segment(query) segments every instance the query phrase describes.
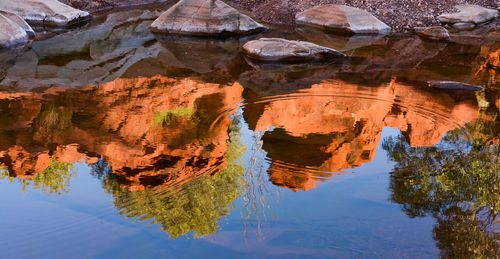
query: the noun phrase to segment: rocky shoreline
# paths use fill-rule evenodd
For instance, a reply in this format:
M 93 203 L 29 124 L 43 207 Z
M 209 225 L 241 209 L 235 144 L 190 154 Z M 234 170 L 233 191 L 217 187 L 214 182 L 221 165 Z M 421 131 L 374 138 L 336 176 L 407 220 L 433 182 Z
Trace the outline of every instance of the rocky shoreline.
M 172 35 L 184 37 L 199 36 L 217 38 L 222 38 L 229 36 L 255 34 L 268 28 L 261 24 L 251 16 L 244 14 L 223 0 L 181 0 L 168 2 L 163 12 L 154 16 L 154 21 L 148 26 L 151 32 L 162 35 Z M 34 32 L 30 26 L 41 26 L 45 29 L 56 27 L 65 28 L 91 20 L 90 12 L 74 8 L 57 0 L 6 0 L 0 3 L 0 28 L 5 29 L 0 34 L 0 47 L 8 47 L 28 43 Z M 363 37 L 381 37 L 394 33 L 399 27 L 393 28 L 382 21 L 365 9 L 346 5 L 326 4 L 317 5 L 295 14 L 293 21 L 297 26 L 296 31 L 320 30 L 327 33 L 355 35 Z M 487 8 L 480 5 L 462 4 L 454 6 L 452 11 L 448 13 L 441 13 L 434 18 L 439 22 L 439 26 L 416 26 L 411 28 L 418 36 L 434 41 L 456 41 L 457 37 L 462 38 L 462 32 L 477 28 L 482 32 L 480 37 L 498 39 L 499 23 L 498 17 L 500 13 L 497 9 Z M 329 43 L 318 45 L 310 42 L 294 41 L 274 37 L 250 42 L 244 46 L 243 52 L 250 57 L 264 62 L 290 60 L 322 60 L 337 56 L 331 53 L 341 54 L 335 49 L 326 47 Z M 102 0 L 86 7 L 88 9 L 96 9 L 103 8 Z M 82 0 L 77 2 L 71 1 L 67 3 L 74 5 L 84 2 L 91 3 L 96 0 Z M 139 3 L 157 2 L 161 0 L 143 0 Z M 125 3 L 134 4 L 136 0 L 129 0 Z M 366 0 L 365 3 L 379 0 Z M 428 4 L 433 2 L 421 0 Z M 418 25 L 424 25 L 421 21 Z M 292 5 L 297 7 L 302 5 Z
M 290 25 L 294 24 L 295 16 L 298 13 L 315 6 L 329 4 L 337 4 L 346 5 L 366 10 L 392 28 L 394 32 L 407 32 L 412 31 L 414 27 L 425 26 L 440 25 L 439 21 L 436 17 L 444 13 L 456 12 L 455 5 L 465 4 L 478 5 L 488 8 L 496 9 L 500 7 L 500 2 L 496 0 L 366 0 L 362 1 L 356 0 L 290 0 L 286 1 L 278 0 L 230 0 L 238 7 L 250 11 L 253 17 L 264 22 Z
M 362 1 L 356 0 L 227 0 L 226 3 L 232 6 L 248 13 L 252 17 L 260 21 L 271 24 L 288 25 L 295 26 L 295 15 L 314 6 L 329 4 L 339 4 L 364 9 L 392 28 L 392 32 L 410 32 L 416 27 L 441 25 L 441 23 L 437 18 L 440 14 L 456 12 L 455 5 L 468 4 L 481 6 L 486 8 L 495 9 L 500 8 L 500 2 L 496 0 L 382 0 L 366 0 Z M 99 0 L 58 0 L 64 3 L 79 9 L 91 12 L 100 11 L 114 8 L 158 3 L 167 2 L 175 2 L 170 0 L 127 0 L 121 1 Z

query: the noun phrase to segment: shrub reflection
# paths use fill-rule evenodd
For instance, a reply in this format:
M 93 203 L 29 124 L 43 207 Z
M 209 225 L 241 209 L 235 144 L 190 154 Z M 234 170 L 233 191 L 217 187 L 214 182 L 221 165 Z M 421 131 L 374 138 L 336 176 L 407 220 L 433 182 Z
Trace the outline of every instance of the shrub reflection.
M 101 177 L 105 191 L 114 197 L 114 204 L 121 214 L 129 218 L 137 218 L 137 221 L 147 221 L 151 224 L 162 224 L 162 230 L 167 232 L 172 239 L 193 232 L 195 237 L 217 233 L 218 227 L 218 220 L 228 215 L 229 211 L 233 208 L 232 204 L 234 200 L 240 196 L 244 181 L 243 177 L 245 169 L 241 164 L 240 158 L 246 149 L 240 141 L 240 133 L 234 119 L 229 128 L 228 148 L 225 156 L 227 160 L 227 167 L 209 177 L 200 177 L 192 180 L 177 189 L 151 189 L 143 191 L 131 191 L 126 188 L 121 188 L 114 174 L 108 174 L 111 170 L 101 161 L 93 166 L 94 174 Z
M 476 121 L 465 126 L 467 134 L 463 134 L 463 128 L 450 131 L 440 144 L 429 148 L 418 148 L 410 147 L 403 137 L 389 138 L 384 141 L 383 148 L 387 151 L 390 158 L 397 163 L 390 177 L 390 190 L 392 194 L 391 200 L 396 203 L 401 204 L 404 212 L 411 217 L 422 217 L 429 214 L 437 219 L 437 223 L 434 229 L 434 237 L 443 257 L 458 258 L 496 258 L 500 251 L 500 198 L 500 163 L 499 159 L 500 147 L 497 142 L 498 136 L 498 112 L 493 113 L 483 113 Z

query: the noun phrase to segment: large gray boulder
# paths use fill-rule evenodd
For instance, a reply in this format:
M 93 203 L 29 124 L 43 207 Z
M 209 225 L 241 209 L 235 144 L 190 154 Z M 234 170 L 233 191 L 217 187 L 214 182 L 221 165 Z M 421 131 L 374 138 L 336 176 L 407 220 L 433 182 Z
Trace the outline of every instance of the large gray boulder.
M 2 15 L 14 22 L 22 28 L 23 28 L 30 38 L 34 38 L 35 37 L 35 33 L 31 26 L 23 19 L 19 16 L 17 14 L 1 10 L 0 11 L 0 15 Z
M 379 20 L 367 11 L 360 9 L 343 5 L 321 5 L 309 9 L 296 15 L 296 24 L 317 27 L 330 30 L 360 34 L 387 34 L 391 32 L 391 28 L 387 25 Z
M 480 24 L 491 20 L 499 16 L 499 12 L 493 9 L 489 9 L 476 5 L 458 5 L 454 7 L 460 11 L 456 13 L 446 13 L 441 15 L 437 17 L 440 22 L 447 23 L 469 23 Z
M 0 48 L 3 48 L 12 46 L 25 43 L 27 42 L 29 38 L 25 30 L 16 23 L 8 18 L 1 14 L 0 15 Z
M 265 27 L 232 7 L 221 1 L 217 0 L 181 0 L 165 12 L 153 22 L 150 28 L 154 32 L 176 34 L 187 35 L 216 36 L 224 34 L 246 34 L 265 29 Z
M 76 23 L 90 19 L 90 14 L 87 12 L 75 9 L 56 0 L 0 0 L 0 10 L 2 10 L 17 14 L 31 25 L 37 25 L 51 27 L 62 27 L 69 26 Z
M 321 46 L 308 42 L 302 41 L 288 40 L 280 38 L 260 38 L 262 39 L 250 41 L 243 45 L 242 49 L 247 56 L 253 59 L 264 61 L 318 61 L 327 60 L 338 57 L 344 57 L 345 55 L 333 49 Z

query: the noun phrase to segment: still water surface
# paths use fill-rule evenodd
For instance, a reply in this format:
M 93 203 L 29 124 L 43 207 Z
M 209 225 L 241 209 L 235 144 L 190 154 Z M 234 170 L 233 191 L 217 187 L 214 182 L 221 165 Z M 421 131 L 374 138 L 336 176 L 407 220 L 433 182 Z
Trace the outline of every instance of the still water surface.
M 1 258 L 51 257 L 106 258 L 168 257 L 318 258 L 329 257 L 356 258 L 432 258 L 439 257 L 494 258 L 500 254 L 500 180 L 499 161 L 500 103 L 498 30 L 460 37 L 459 42 L 445 43 L 424 41 L 416 37 L 344 37 L 303 30 L 272 30 L 256 36 L 223 40 L 158 36 L 149 33 L 148 26 L 160 12 L 153 9 L 121 11 L 97 17 L 90 25 L 65 32 L 49 33 L 33 43 L 32 47 L 1 52 L 0 77 L 0 216 Z M 351 59 L 327 64 L 256 64 L 240 54 L 239 49 L 248 39 L 277 36 L 293 39 L 304 39 L 339 49 L 348 54 Z M 481 85 L 487 89 L 481 92 L 439 91 L 426 87 L 427 80 L 451 80 Z

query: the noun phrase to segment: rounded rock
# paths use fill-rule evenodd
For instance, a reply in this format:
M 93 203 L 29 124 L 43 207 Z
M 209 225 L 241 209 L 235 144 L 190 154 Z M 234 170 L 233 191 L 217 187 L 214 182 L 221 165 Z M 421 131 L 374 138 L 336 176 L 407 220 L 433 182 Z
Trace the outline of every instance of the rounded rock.
M 226 34 L 247 34 L 266 29 L 266 27 L 258 23 L 249 17 L 241 13 L 234 8 L 219 0 L 181 0 L 161 15 L 150 26 L 151 31 L 159 33 L 164 33 L 185 35 L 204 36 L 218 36 Z
M 25 30 L 16 23 L 1 14 L 0 15 L 0 48 L 10 47 L 15 45 L 22 44 L 26 43 L 29 38 Z
M 264 61 L 322 61 L 340 57 L 344 57 L 346 56 L 336 50 L 304 41 L 289 40 L 278 38 L 261 38 L 261 39 L 250 41 L 243 45 L 242 49 L 246 55 L 253 59 Z
M 296 15 L 296 23 L 300 25 L 311 26 L 336 31 L 359 34 L 389 34 L 392 29 L 387 25 L 368 12 L 361 9 L 343 5 L 333 5 L 323 5 L 314 7 L 307 10 Z

